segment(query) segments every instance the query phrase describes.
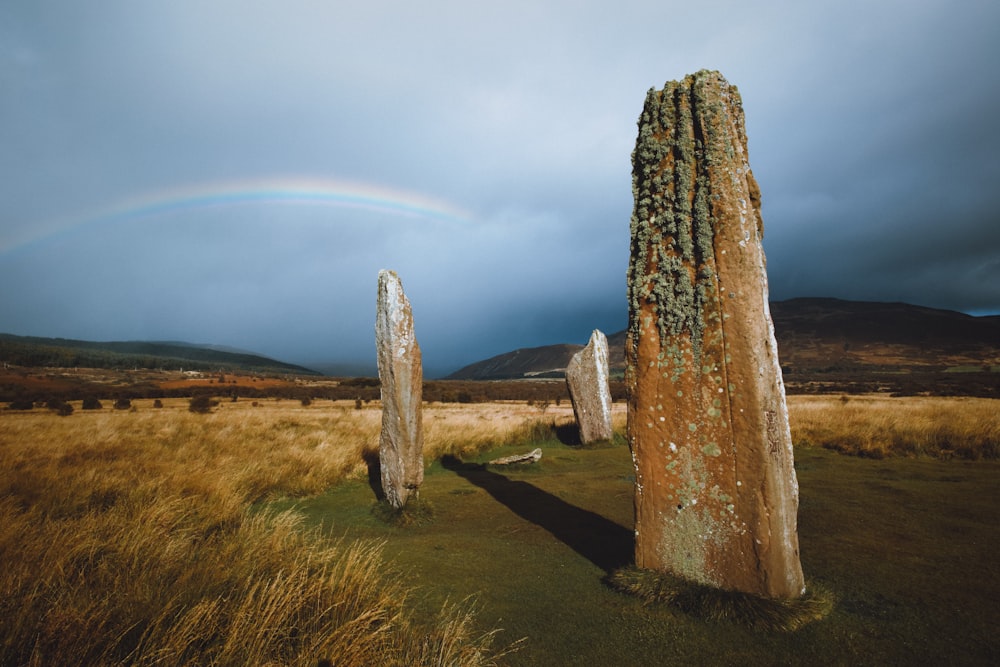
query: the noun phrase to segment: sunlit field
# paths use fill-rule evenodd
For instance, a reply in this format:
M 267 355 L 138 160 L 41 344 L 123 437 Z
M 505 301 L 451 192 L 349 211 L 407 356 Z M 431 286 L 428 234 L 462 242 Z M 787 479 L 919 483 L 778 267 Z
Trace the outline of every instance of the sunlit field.
M 891 456 L 929 456 L 938 458 L 987 459 L 1000 459 L 1000 401 L 961 397 L 919 397 L 893 398 L 874 395 L 837 397 L 825 396 L 791 396 L 789 404 L 793 441 L 797 446 L 818 446 L 849 454 L 872 458 L 883 458 Z
M 367 462 L 376 457 L 381 414 L 377 401 L 357 409 L 354 402 L 272 400 L 222 402 L 208 415 L 190 413 L 187 400 L 168 399 L 157 409 L 151 400 L 133 400 L 133 410 L 76 410 L 66 417 L 44 409 L 0 412 L 0 665 L 139 664 L 295 665 L 538 664 L 556 664 L 574 641 L 551 616 L 563 605 L 579 607 L 578 632 L 604 633 L 610 622 L 595 614 L 610 613 L 644 627 L 660 614 L 609 590 L 599 574 L 629 555 L 631 462 L 622 443 L 586 451 L 557 439 L 572 420 L 571 406 L 504 403 L 424 405 L 426 497 L 434 509 L 430 527 L 396 528 L 378 523 L 370 511 L 375 502 Z M 979 484 L 994 471 L 998 450 L 997 401 L 969 398 L 789 397 L 793 437 L 801 457 L 803 566 L 834 574 L 859 555 L 824 551 L 809 562 L 811 530 L 815 545 L 833 530 L 811 511 L 829 506 L 832 518 L 847 510 L 836 498 L 852 475 L 877 474 L 890 481 L 880 486 L 851 485 L 850 507 L 918 469 Z M 675 652 L 648 656 L 662 664 L 702 659 L 721 649 L 724 661 L 740 657 L 711 638 L 734 631 L 670 618 L 632 645 L 647 654 L 657 642 L 689 642 Z M 538 444 L 547 452 L 539 467 L 495 476 L 498 488 L 474 486 L 477 478 L 462 466 Z M 819 642 L 893 658 L 894 645 L 877 645 L 835 613 L 826 627 L 854 633 L 850 642 L 834 635 Z M 560 532 L 578 516 L 621 539 L 606 548 L 595 537 L 569 537 Z M 878 549 L 882 538 L 851 519 L 835 520 L 866 549 Z M 551 582 L 517 573 L 538 564 L 561 571 Z M 509 495 L 523 492 L 546 508 L 521 507 Z M 625 433 L 625 405 L 615 404 L 615 431 Z M 965 528 L 981 546 L 997 534 L 979 535 L 977 525 Z M 495 551 L 482 551 L 491 535 L 503 529 Z M 824 450 L 886 459 L 866 462 Z M 751 657 L 769 650 L 766 644 L 741 650 Z M 848 460 L 884 467 L 868 473 Z M 951 507 L 952 497 L 935 498 L 932 506 Z M 491 560 L 511 569 L 490 575 Z M 604 659 L 596 642 L 585 657 Z M 976 611 L 976 601 L 947 601 Z M 987 556 L 967 554 L 971 568 Z M 986 639 L 977 656 L 997 648 Z M 881 598 L 857 594 L 864 605 Z M 502 548 L 519 550 L 505 562 Z M 830 662 L 850 662 L 846 653 Z M 987 576 L 984 591 L 997 583 Z
M 439 618 L 413 620 L 406 612 L 407 590 L 391 572 L 383 570 L 379 543 L 344 543 L 303 529 L 296 513 L 252 513 L 251 506 L 264 500 L 317 494 L 349 477 L 367 476 L 365 453 L 377 452 L 381 412 L 373 406 L 355 409 L 353 402 L 301 405 L 293 400 L 223 403 L 207 416 L 190 413 L 187 400 L 166 400 L 162 408 L 152 408 L 152 401 L 134 401 L 132 411 L 78 409 L 66 418 L 44 410 L 0 413 L 0 551 L 2 555 L 0 652 L 2 665 L 109 664 L 316 664 L 319 658 L 338 664 L 490 664 L 495 652 L 488 629 L 473 635 L 470 608 L 460 600 L 441 609 Z M 444 404 L 426 408 L 426 458 L 464 454 L 520 438 L 542 414 L 538 408 L 489 404 L 458 407 Z

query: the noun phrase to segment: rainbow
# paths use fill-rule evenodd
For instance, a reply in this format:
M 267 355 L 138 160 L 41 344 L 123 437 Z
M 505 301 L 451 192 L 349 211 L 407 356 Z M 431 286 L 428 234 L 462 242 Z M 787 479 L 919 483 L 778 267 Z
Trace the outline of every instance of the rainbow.
M 475 221 L 471 213 L 443 200 L 434 199 L 424 195 L 370 184 L 335 180 L 303 178 L 287 179 L 280 178 L 240 182 L 203 184 L 170 189 L 123 200 L 103 209 L 86 215 L 47 224 L 18 238 L 0 241 L 0 252 L 8 252 L 89 225 L 150 217 L 199 209 L 264 204 L 297 204 L 362 209 L 398 216 L 437 221 L 467 226 Z

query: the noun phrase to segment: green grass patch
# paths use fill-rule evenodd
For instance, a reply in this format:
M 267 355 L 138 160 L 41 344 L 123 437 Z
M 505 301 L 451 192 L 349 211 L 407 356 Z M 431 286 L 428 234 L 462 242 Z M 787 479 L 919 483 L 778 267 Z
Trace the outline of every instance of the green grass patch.
M 626 572 L 633 559 L 633 468 L 627 446 L 584 449 L 549 439 L 484 452 L 466 460 L 451 457 L 428 465 L 420 500 L 434 504 L 434 521 L 397 526 L 384 523 L 371 512 L 376 500 L 370 485 L 360 480 L 340 484 L 322 495 L 295 502 L 308 524 L 320 525 L 333 537 L 372 538 L 385 543 L 384 556 L 418 591 L 410 600 L 419 613 L 433 614 L 445 600 L 477 599 L 480 629 L 503 628 L 495 643 L 504 646 L 525 638 L 518 651 L 502 659 L 509 665 L 870 664 L 995 664 L 1000 651 L 999 571 L 996 556 L 1000 543 L 1000 505 L 996 501 L 997 462 L 897 458 L 876 460 L 845 456 L 823 449 L 797 449 L 796 460 L 800 490 L 799 536 L 803 568 L 814 592 L 812 620 L 794 632 L 761 632 L 752 628 L 781 627 L 766 618 L 771 611 L 745 607 L 734 619 L 732 601 L 718 612 L 718 599 L 689 588 L 674 596 L 675 605 L 654 605 L 613 589 L 609 575 Z M 491 459 L 537 447 L 544 449 L 541 461 L 530 466 L 503 468 L 485 465 Z
M 612 588 L 637 597 L 648 603 L 667 604 L 704 620 L 734 622 L 759 631 L 795 631 L 809 623 L 820 620 L 829 614 L 833 607 L 833 596 L 825 587 L 812 585 L 802 597 L 794 599 L 770 599 L 736 591 L 723 590 L 694 582 L 662 572 L 629 566 L 615 571 L 606 580 Z
M 399 508 L 394 507 L 386 500 L 382 499 L 377 501 L 372 507 L 372 514 L 379 520 L 388 525 L 396 527 L 404 527 L 433 522 L 434 513 L 432 505 L 423 499 L 418 498 Z

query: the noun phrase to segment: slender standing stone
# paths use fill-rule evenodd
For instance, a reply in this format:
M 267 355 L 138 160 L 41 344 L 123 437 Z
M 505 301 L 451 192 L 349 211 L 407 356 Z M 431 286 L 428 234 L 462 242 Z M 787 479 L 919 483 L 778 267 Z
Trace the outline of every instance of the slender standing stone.
M 607 338 L 603 332 L 595 329 L 592 333 L 587 346 L 572 356 L 566 370 L 566 380 L 579 430 L 582 445 L 602 440 L 610 440 L 613 435 L 611 417 L 611 398 L 609 384 L 609 370 Z
M 421 352 L 414 333 L 411 306 L 403 291 L 401 283 L 395 271 L 383 270 L 379 271 L 376 326 L 377 359 L 381 384 L 382 417 L 379 456 L 383 490 L 389 503 L 396 509 L 402 508 L 411 497 L 415 499 L 423 479 L 422 388 L 422 369 Z
M 631 223 L 631 255 L 628 276 L 629 312 L 626 382 L 629 390 L 628 435 L 636 470 L 636 565 L 661 570 L 716 587 L 776 598 L 795 598 L 804 592 L 797 534 L 798 491 L 784 391 L 769 308 L 759 190 L 749 167 L 744 117 L 739 92 L 717 72 L 702 71 L 647 94 L 633 159 L 634 212 Z

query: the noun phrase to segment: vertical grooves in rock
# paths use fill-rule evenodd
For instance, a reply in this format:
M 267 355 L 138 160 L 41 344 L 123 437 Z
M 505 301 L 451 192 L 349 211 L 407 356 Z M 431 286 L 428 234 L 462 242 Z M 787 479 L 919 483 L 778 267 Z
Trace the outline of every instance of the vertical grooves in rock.
M 745 131 L 738 92 L 718 73 L 702 71 L 646 94 L 633 158 L 632 244 L 628 276 L 629 320 L 626 377 L 629 392 L 628 433 L 636 470 L 636 559 L 638 566 L 662 569 L 711 585 L 773 597 L 794 597 L 803 591 L 796 527 L 797 494 L 783 389 L 774 353 L 773 333 L 768 312 L 757 186 L 747 164 Z

